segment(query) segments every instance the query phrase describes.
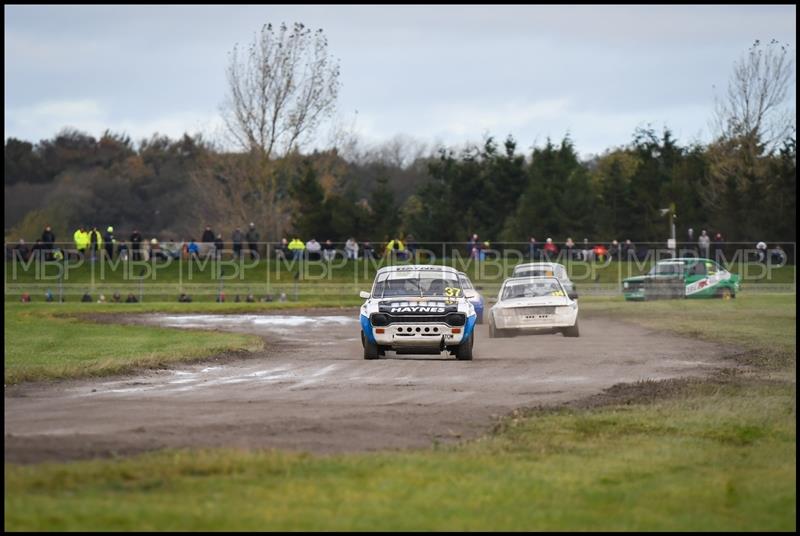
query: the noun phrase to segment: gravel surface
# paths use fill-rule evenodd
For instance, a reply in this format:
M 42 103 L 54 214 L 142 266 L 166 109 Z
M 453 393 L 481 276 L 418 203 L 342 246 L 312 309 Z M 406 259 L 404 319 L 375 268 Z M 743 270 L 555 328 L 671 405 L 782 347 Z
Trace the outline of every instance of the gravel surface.
M 497 419 L 517 408 L 562 404 L 595 395 L 619 383 L 706 375 L 733 364 L 724 358 L 732 348 L 659 332 L 597 316 L 581 317 L 581 337 L 568 338 L 555 334 L 489 339 L 487 325 L 477 326 L 474 362 L 457 361 L 449 354 L 417 356 L 389 354 L 377 361 L 363 360 L 356 309 L 252 315 L 128 315 L 123 322 L 256 333 L 266 340 L 265 350 L 247 355 L 235 354 L 161 370 L 152 370 L 122 377 L 17 385 L 5 389 L 5 461 L 19 463 L 125 455 L 167 447 L 210 447 L 277 448 L 325 453 L 415 448 L 476 437 L 490 429 Z

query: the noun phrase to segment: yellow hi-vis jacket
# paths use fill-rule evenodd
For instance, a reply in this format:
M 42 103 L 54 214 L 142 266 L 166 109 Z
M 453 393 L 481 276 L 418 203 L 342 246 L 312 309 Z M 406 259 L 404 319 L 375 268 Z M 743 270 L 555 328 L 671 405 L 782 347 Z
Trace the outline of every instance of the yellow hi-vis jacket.
M 386 249 L 386 255 L 391 254 L 395 249 L 395 243 L 397 245 L 396 251 L 404 251 L 405 247 L 402 241 L 398 239 L 393 239 L 387 244 Z
M 75 232 L 73 236 L 76 249 L 86 249 L 90 244 L 90 237 L 89 232 L 78 229 Z
M 299 250 L 304 250 L 305 248 L 305 244 L 300 240 L 296 238 L 295 238 L 288 244 L 288 248 L 290 251 Z
M 94 230 L 96 231 L 90 231 L 86 233 L 86 235 L 87 247 L 91 245 L 91 236 L 92 232 L 96 233 L 96 242 L 97 248 L 101 248 L 103 244 L 102 234 L 101 234 L 99 230 Z

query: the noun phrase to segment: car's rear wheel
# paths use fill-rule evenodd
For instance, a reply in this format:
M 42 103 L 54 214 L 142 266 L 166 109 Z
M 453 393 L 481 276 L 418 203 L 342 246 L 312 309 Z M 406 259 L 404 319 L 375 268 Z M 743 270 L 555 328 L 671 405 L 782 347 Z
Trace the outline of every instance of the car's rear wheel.
M 579 330 L 579 326 L 577 318 L 573 326 L 563 329 L 562 333 L 564 337 L 580 337 Z
M 473 356 L 474 332 L 470 336 L 468 340 L 464 341 L 456 347 L 455 355 L 457 360 L 472 360 Z

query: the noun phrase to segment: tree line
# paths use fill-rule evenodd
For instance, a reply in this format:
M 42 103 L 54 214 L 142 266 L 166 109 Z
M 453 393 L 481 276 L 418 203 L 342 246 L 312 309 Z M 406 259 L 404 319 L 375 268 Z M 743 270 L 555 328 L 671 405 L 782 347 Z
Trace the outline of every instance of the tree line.
M 569 136 L 534 147 L 530 153 L 521 152 L 512 136 L 500 142 L 491 137 L 465 149 L 441 148 L 435 152 L 416 152 L 412 161 L 388 157 L 384 146 L 366 151 L 355 158 L 345 158 L 335 149 L 302 154 L 298 150 L 274 160 L 254 159 L 248 153 L 224 151 L 197 135 L 176 140 L 158 135 L 135 144 L 127 136 L 108 132 L 99 138 L 71 129 L 36 144 L 10 137 L 5 144 L 6 240 L 36 239 L 45 225 L 51 224 L 59 237 L 68 238 L 79 224 L 113 225 L 122 231 L 135 228 L 158 237 L 190 238 L 208 224 L 228 237 L 235 229 L 255 220 L 264 238 L 273 242 L 293 234 L 306 239 L 344 241 L 350 237 L 377 242 L 411 234 L 418 241 L 465 241 L 474 233 L 489 241 L 527 241 L 530 237 L 597 241 L 624 240 L 661 243 L 669 234 L 668 220 L 661 210 L 675 203 L 680 241 L 688 227 L 722 233 L 727 241 L 795 241 L 796 143 L 793 134 L 779 142 L 771 152 L 728 147 L 729 139 L 708 144 L 681 145 L 668 129 L 639 128 L 629 143 L 583 161 Z M 719 169 L 739 169 L 739 174 L 720 180 Z M 241 180 L 252 172 L 251 184 Z

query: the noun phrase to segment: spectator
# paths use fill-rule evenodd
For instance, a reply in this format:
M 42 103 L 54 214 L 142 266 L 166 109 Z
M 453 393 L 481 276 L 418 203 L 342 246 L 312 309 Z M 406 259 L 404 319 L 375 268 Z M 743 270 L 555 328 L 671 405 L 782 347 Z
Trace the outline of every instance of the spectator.
M 574 252 L 575 244 L 572 238 L 568 237 L 565 242 L 566 256 L 567 260 L 572 260 Z
M 151 261 L 162 260 L 167 260 L 167 255 L 160 245 L 158 240 L 155 237 L 151 239 L 150 244 L 149 257 Z
M 694 232 L 693 228 L 689 227 L 687 231 L 687 241 L 685 245 L 687 247 L 683 250 L 686 256 L 690 256 L 694 257 L 697 256 L 697 252 L 694 247 L 695 243 Z
M 224 244 L 221 233 L 218 233 L 214 242 L 215 258 L 220 261 L 224 248 Z
M 785 252 L 782 248 L 780 244 L 776 244 L 773 248 L 768 251 L 770 264 L 774 264 L 782 266 L 788 262 L 788 257 Z
M 99 256 L 99 252 L 102 247 L 103 243 L 102 237 L 100 232 L 97 227 L 93 225 L 89 233 L 89 237 L 90 251 L 91 261 L 93 261 Z
M 200 253 L 200 247 L 196 242 L 194 238 L 190 238 L 189 242 L 187 246 L 187 257 L 196 259 Z
M 106 231 L 103 237 L 103 241 L 106 253 L 108 259 L 113 259 L 114 249 L 116 242 L 114 235 L 114 230 L 113 226 L 108 226 Z
M 405 250 L 405 246 L 401 240 L 397 238 L 394 238 L 388 242 L 385 251 L 385 257 L 403 258 L 402 255 Z
M 258 244 L 260 240 L 260 234 L 256 231 L 254 222 L 250 222 L 248 231 L 246 235 L 246 239 L 248 242 L 248 246 L 250 253 L 251 259 L 255 259 L 259 258 L 259 249 Z
M 26 292 L 23 292 L 21 295 L 21 302 L 25 303 L 29 303 L 31 301 L 30 294 Z
M 329 262 L 333 260 L 335 256 L 336 252 L 335 248 L 332 242 L 328 238 L 322 247 L 323 251 L 323 259 Z
M 89 236 L 87 231 L 84 226 L 80 226 L 75 232 L 73 236 L 75 247 L 79 254 L 82 256 L 86 253 L 85 252 L 89 245 Z
M 30 256 L 30 250 L 22 237 L 19 241 L 15 249 L 15 258 L 19 259 L 19 260 L 24 262 L 28 260 Z
M 183 251 L 184 246 L 183 242 L 170 241 L 166 241 L 161 244 L 161 249 L 165 256 L 165 258 L 180 259 Z
M 558 249 L 556 245 L 553 241 L 552 238 L 548 237 L 544 246 L 544 255 L 547 261 L 554 259 L 558 253 Z
M 131 247 L 131 260 L 136 261 L 141 260 L 141 248 L 142 236 L 138 229 L 135 229 L 131 235 L 130 239 Z
M 202 247 L 201 245 L 202 252 L 206 257 L 210 257 L 213 247 L 215 236 L 210 226 L 206 226 L 201 238 Z
M 358 258 L 358 254 L 359 246 L 355 239 L 351 237 L 345 242 L 345 250 L 347 259 L 352 259 L 354 260 Z
M 51 258 L 55 243 L 56 238 L 50 226 L 51 225 L 47 225 L 42 233 L 41 240 L 44 245 L 45 254 L 48 261 Z
M 363 252 L 363 257 L 366 259 L 375 259 L 375 255 L 373 246 L 371 245 L 370 241 L 365 241 L 362 246 Z
M 703 229 L 700 236 L 698 240 L 699 253 L 701 258 L 710 258 L 710 238 L 707 234 L 707 230 Z
M 714 260 L 720 263 L 720 256 L 724 253 L 723 251 L 724 243 L 724 239 L 721 233 L 717 232 L 713 239 L 713 250 Z
M 279 245 L 275 250 L 275 255 L 276 259 L 287 260 L 290 255 L 290 251 L 288 246 L 289 244 L 287 238 L 283 237 Z
M 116 303 L 120 303 L 121 301 L 121 296 L 119 292 L 114 292 L 114 294 L 112 296 L 112 302 Z
M 311 238 L 305 245 L 305 247 L 308 253 L 308 260 L 320 260 L 321 245 L 319 243 L 315 238 Z
M 125 301 L 127 303 L 138 303 L 139 300 L 137 298 L 133 293 L 129 293 Z
M 470 258 L 478 258 L 478 248 L 479 250 L 478 234 L 473 234 L 468 242 L 468 254 Z
M 487 251 L 490 250 L 490 241 L 486 240 L 488 241 L 484 241 L 481 245 L 481 248 L 479 252 L 479 260 L 481 261 L 485 260 Z
M 630 239 L 626 239 L 626 240 L 622 247 L 622 252 L 624 260 L 629 261 L 633 259 L 637 259 L 636 251 L 636 247 L 634 243 L 632 243 Z
M 296 237 L 289 243 L 288 248 L 292 253 L 292 260 L 298 260 L 302 259 L 303 253 L 305 249 L 305 245 L 302 240 L 299 239 L 299 237 Z
M 535 237 L 530 237 L 528 245 L 529 253 L 530 260 L 536 260 L 538 257 L 538 245 Z
M 233 248 L 233 252 L 234 258 L 239 259 L 242 257 L 241 250 L 242 252 L 242 241 L 243 237 L 241 229 L 238 226 L 233 233 L 232 238 Z
M 191 296 L 185 293 L 181 293 L 179 297 L 178 301 L 182 303 L 190 303 L 192 300 Z
M 766 263 L 767 256 L 766 252 L 767 250 L 767 246 L 765 242 L 759 241 L 756 245 L 756 249 L 758 258 L 758 262 Z
M 587 238 L 584 238 L 583 242 L 582 257 L 583 261 L 588 262 L 592 260 L 593 253 L 592 249 L 589 244 Z
M 81 302 L 87 302 L 85 303 L 91 302 L 93 301 L 91 295 L 87 292 L 85 292 L 81 299 Z
M 615 238 L 611 243 L 610 247 L 607 249 L 607 253 L 610 259 L 615 260 L 620 260 L 620 249 L 618 241 Z
M 45 295 L 45 301 L 48 302 L 52 302 L 54 301 L 54 297 L 52 291 L 49 289 L 47 289 Z

